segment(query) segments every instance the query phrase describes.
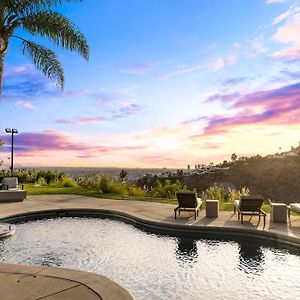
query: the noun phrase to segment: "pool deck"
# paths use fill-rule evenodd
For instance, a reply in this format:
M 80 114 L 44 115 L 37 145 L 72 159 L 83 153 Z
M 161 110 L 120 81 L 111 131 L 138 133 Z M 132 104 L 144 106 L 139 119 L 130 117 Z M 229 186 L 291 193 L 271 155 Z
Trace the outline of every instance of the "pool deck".
M 291 217 L 291 222 L 285 223 L 270 223 L 270 215 L 267 215 L 265 228 L 262 220 L 258 224 L 258 217 L 244 217 L 244 224 L 237 220 L 237 215 L 232 212 L 220 211 L 218 218 L 205 218 L 205 210 L 200 212 L 198 217 L 195 221 L 192 212 L 183 212 L 174 220 L 174 211 L 175 205 L 135 201 L 102 199 L 75 195 L 40 195 L 38 196 L 29 196 L 22 202 L 0 203 L 0 220 L 14 216 L 54 210 L 64 211 L 70 209 L 81 209 L 102 210 L 124 214 L 131 217 L 135 220 L 140 220 L 150 224 L 156 224 L 167 227 L 177 226 L 194 229 L 209 229 L 213 228 L 237 230 L 268 235 L 286 239 L 300 244 L 300 215 Z M 133 299 L 130 293 L 105 277 L 90 273 L 59 268 L 51 268 L 39 266 L 26 266 L 6 264 L 0 264 L 0 278 L 1 300 L 20 299 L 25 300 L 42 299 L 53 300 L 84 299 L 88 300 L 99 299 L 111 300 L 128 299 Z

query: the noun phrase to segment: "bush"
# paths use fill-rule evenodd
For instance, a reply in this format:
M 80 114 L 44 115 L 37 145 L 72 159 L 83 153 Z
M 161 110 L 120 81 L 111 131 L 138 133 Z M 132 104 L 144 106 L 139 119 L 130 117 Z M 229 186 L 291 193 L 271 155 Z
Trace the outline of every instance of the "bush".
M 36 185 L 43 186 L 47 186 L 47 183 L 45 178 L 43 177 L 39 177 L 36 183 Z
M 99 188 L 101 193 L 110 193 L 110 189 L 112 182 L 112 178 L 110 176 L 106 175 L 101 175 L 99 184 Z
M 109 191 L 108 193 L 116 194 L 121 195 L 125 195 L 127 191 L 126 187 L 127 186 L 121 183 L 111 181 L 109 185 Z
M 183 186 L 178 180 L 174 183 L 172 184 L 170 180 L 166 180 L 164 183 L 164 185 L 158 180 L 157 179 L 156 184 L 150 193 L 151 196 L 157 198 L 175 198 L 175 195 L 177 191 L 185 191 L 187 190 L 186 186 Z
M 236 200 L 240 199 L 240 197 L 245 195 L 249 195 L 249 189 L 246 187 L 244 187 L 240 190 L 230 189 L 232 188 L 225 189 L 223 185 L 219 185 L 215 184 L 214 185 L 210 187 L 203 192 L 202 193 L 202 199 L 204 200 L 211 199 L 215 199 L 220 201 L 221 202 L 233 202 Z
M 61 182 L 60 181 L 59 186 L 63 187 L 78 188 L 78 185 L 76 181 L 70 178 L 66 177 L 64 178 L 63 178 Z
M 144 197 L 146 195 L 145 191 L 138 187 L 133 185 L 128 185 L 127 187 L 127 191 L 130 196 Z
M 83 176 L 75 179 L 78 186 L 80 188 L 84 190 L 99 190 L 100 183 L 100 179 L 99 176 Z

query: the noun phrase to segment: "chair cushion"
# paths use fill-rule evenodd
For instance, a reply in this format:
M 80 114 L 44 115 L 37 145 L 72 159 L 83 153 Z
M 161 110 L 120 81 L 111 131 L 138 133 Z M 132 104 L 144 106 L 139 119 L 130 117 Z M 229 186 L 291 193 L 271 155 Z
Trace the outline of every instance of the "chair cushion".
M 239 206 L 240 200 L 235 200 L 234 203 L 234 205 L 237 209 Z
M 300 213 L 300 203 L 292 203 L 289 205 L 292 210 L 296 212 Z

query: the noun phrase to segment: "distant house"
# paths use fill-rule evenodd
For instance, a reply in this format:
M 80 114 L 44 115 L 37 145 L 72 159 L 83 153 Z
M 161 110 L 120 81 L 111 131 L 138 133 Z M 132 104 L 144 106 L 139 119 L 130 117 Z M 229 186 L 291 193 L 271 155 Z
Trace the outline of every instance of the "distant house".
M 243 157 L 239 157 L 238 160 L 239 161 L 247 161 L 248 159 L 248 157 L 242 156 Z
M 287 157 L 291 157 L 298 156 L 298 153 L 294 151 L 290 151 L 283 154 Z

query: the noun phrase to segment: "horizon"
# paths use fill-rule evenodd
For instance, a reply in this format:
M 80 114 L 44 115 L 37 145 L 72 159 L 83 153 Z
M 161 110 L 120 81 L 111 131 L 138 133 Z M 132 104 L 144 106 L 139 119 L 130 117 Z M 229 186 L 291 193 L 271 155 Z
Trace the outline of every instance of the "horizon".
M 299 145 L 300 113 L 300 23 L 300 0 L 255 0 L 251 1 L 221 0 L 188 1 L 170 0 L 155 2 L 148 0 L 109 1 L 87 0 L 82 2 L 63 5 L 57 9 L 74 22 L 85 35 L 90 45 L 90 61 L 86 63 L 80 56 L 55 47 L 43 39 L 35 37 L 31 39 L 56 50 L 65 71 L 66 83 L 64 91 L 59 89 L 30 63 L 22 54 L 17 42 L 12 39 L 5 61 L 3 95 L 0 104 L 0 137 L 5 143 L 0 152 L 5 167 L 9 166 L 11 136 L 5 133 L 4 128 L 17 128 L 19 132 L 15 137 L 14 160 L 16 168 L 32 167 L 85 168 L 159 168 L 186 169 L 188 165 L 219 163 L 230 158 L 233 152 L 239 157 L 271 154 L 287 151 Z M 18 35 L 24 35 L 23 30 L 18 30 Z

